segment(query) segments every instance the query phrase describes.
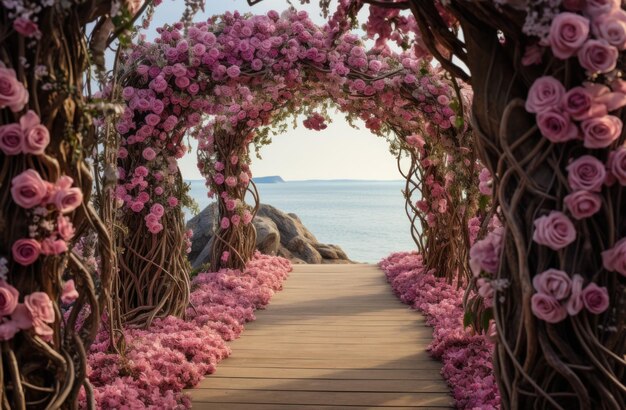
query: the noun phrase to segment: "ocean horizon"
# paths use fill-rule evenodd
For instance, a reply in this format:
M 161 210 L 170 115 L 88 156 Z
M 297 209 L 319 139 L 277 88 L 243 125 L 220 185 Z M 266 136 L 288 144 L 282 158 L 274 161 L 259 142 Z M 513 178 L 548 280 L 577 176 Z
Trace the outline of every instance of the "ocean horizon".
M 287 213 L 295 213 L 318 240 L 323 243 L 339 245 L 354 262 L 376 263 L 393 252 L 415 250 L 415 245 L 410 234 L 410 225 L 404 209 L 404 199 L 402 193 L 405 184 L 404 180 L 363 180 L 341 179 L 339 180 L 305 180 L 274 183 L 257 183 L 261 203 L 271 205 Z M 207 191 L 203 180 L 186 180 L 191 186 L 190 196 L 197 202 L 201 211 L 212 202 L 206 195 Z M 194 216 L 187 210 L 186 220 Z

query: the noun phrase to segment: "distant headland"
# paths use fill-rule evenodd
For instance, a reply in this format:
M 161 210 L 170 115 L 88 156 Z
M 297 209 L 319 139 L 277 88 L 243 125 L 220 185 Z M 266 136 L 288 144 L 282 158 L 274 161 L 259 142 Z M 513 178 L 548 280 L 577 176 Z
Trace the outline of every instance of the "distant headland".
M 285 182 L 281 176 L 275 175 L 276 176 L 272 176 L 256 177 L 252 180 L 256 183 L 283 183 Z

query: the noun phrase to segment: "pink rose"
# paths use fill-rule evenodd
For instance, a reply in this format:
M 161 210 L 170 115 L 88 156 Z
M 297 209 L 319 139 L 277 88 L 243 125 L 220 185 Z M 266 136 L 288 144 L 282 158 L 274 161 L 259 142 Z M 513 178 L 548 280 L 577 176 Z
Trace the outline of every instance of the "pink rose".
M 231 217 L 231 221 L 234 226 L 238 226 L 241 221 L 241 217 L 238 215 L 236 214 Z
M 248 210 L 244 211 L 242 218 L 245 226 L 246 225 L 249 224 L 253 219 L 253 215 Z
M 28 209 L 32 208 L 41 204 L 48 192 L 48 188 L 45 181 L 40 176 L 38 172 L 33 169 L 28 169 L 12 179 L 11 192 L 14 202 L 21 207 Z
M 132 211 L 137 213 L 142 211 L 144 208 L 144 202 L 138 201 L 134 201 L 130 206 L 130 207 Z
M 547 111 L 542 112 L 537 115 L 537 124 L 543 136 L 554 143 L 558 143 L 576 139 L 578 136 L 578 130 L 575 124 L 571 122 L 567 113 L 558 111 L 555 108 Z
M 22 152 L 23 138 L 23 134 L 21 128 L 18 124 L 10 124 L 6 125 L 0 126 L 0 150 L 6 155 L 17 155 Z
M 541 293 L 536 293 L 532 295 L 531 302 L 531 310 L 536 317 L 549 323 L 558 323 L 567 317 L 567 311 L 558 300 L 551 296 Z
M 41 252 L 41 246 L 39 242 L 33 239 L 20 239 L 13 243 L 12 250 L 12 255 L 14 260 L 21 265 L 27 266 L 35 262 L 38 258 Z
M 592 23 L 592 31 L 596 37 L 606 40 L 611 45 L 620 50 L 624 50 L 626 47 L 626 13 L 622 10 L 616 10 L 615 12 L 608 14 L 604 14 L 594 19 Z
M 570 115 L 575 120 L 582 120 L 592 117 L 605 116 L 608 112 L 606 105 L 597 102 L 591 92 L 587 88 L 578 86 L 571 89 L 565 94 L 562 100 L 561 105 L 564 111 Z
M 155 223 L 155 224 L 148 225 L 148 229 L 150 233 L 155 234 L 156 234 L 163 230 L 163 225 L 159 223 Z
M 626 277 L 626 237 L 615 243 L 613 247 L 609 249 L 602 252 L 602 256 L 603 264 L 604 268 L 609 271 L 614 271 L 618 272 Z
M 240 69 L 238 66 L 234 65 L 232 65 L 226 70 L 226 74 L 231 78 L 235 78 L 239 77 L 240 73 Z
M 581 275 L 575 274 L 572 279 L 571 295 L 566 304 L 566 309 L 569 315 L 573 316 L 578 314 L 582 310 L 584 303 L 582 297 L 582 292 L 584 279 Z
M 576 231 L 572 222 L 566 215 L 558 211 L 551 211 L 550 214 L 537 218 L 534 222 L 534 228 L 533 239 L 536 243 L 547 246 L 555 251 L 563 248 L 572 243 L 576 238 Z
M 34 320 L 40 320 L 46 323 L 53 323 L 55 319 L 53 304 L 47 293 L 43 292 L 34 292 L 24 297 L 24 304 Z
M 602 201 L 601 197 L 598 194 L 583 190 L 580 190 L 567 195 L 564 199 L 564 203 L 574 218 L 578 220 L 590 217 L 599 211 L 601 207 Z
M 7 283 L 3 280 L 0 280 L 0 317 L 11 315 L 15 309 L 18 303 L 19 292 L 12 286 Z
M 591 155 L 583 155 L 570 163 L 567 167 L 568 175 L 568 181 L 569 185 L 572 190 L 586 190 L 596 192 L 600 192 L 606 177 L 606 171 L 603 163 Z
M 169 206 L 171 207 L 175 207 L 177 206 L 179 202 L 177 198 L 175 197 L 169 197 L 167 201 Z
M 229 218 L 225 217 L 223 217 L 220 222 L 220 227 L 223 229 L 228 229 L 230 226 L 230 222 Z
M 44 154 L 45 149 L 48 145 L 50 141 L 49 131 L 45 126 L 41 125 L 39 116 L 34 111 L 30 110 L 20 118 L 20 124 L 24 138 L 23 140 L 22 151 L 27 154 L 40 155 Z
M 75 187 L 74 188 L 64 189 L 60 189 L 55 193 L 52 201 L 58 210 L 59 209 L 63 214 L 71 212 L 77 208 L 82 204 L 83 196 L 82 192 L 79 188 Z
M 7 341 L 11 339 L 15 336 L 19 330 L 17 323 L 11 320 L 0 324 L 0 340 L 3 341 Z
M 79 296 L 79 294 L 75 287 L 74 279 L 70 279 L 64 283 L 62 291 L 61 300 L 63 304 L 69 304 L 75 301 Z
M 470 266 L 475 277 L 478 277 L 482 271 L 492 274 L 496 273 L 500 264 L 500 255 L 502 247 L 502 242 L 503 228 L 497 228 L 491 232 L 483 239 L 475 242 L 470 251 Z
M 66 241 L 59 239 L 54 239 L 50 237 L 46 237 L 48 238 L 43 239 L 41 243 L 41 254 L 46 255 L 58 255 L 63 253 L 68 250 Z
M 583 133 L 584 145 L 587 148 L 606 148 L 617 139 L 618 139 L 622 132 L 622 121 L 617 117 L 610 115 L 596 118 L 591 118 L 582 122 L 581 127 Z
M 159 218 L 163 216 L 165 211 L 163 205 L 156 203 L 154 204 L 153 204 L 150 211 L 153 214 Z
M 572 281 L 567 273 L 563 271 L 555 269 L 549 269 L 533 277 L 533 286 L 539 293 L 551 296 L 558 300 L 562 300 L 568 298 L 571 292 Z
M 622 146 L 611 152 L 609 154 L 607 166 L 610 176 L 618 181 L 620 185 L 626 186 L 626 147 Z
M 229 260 L 230 256 L 230 252 L 226 251 L 224 251 L 221 256 L 221 258 L 220 258 L 222 262 L 227 262 Z
M 37 37 L 41 36 L 41 32 L 40 32 L 37 24 L 31 20 L 23 17 L 19 17 L 13 21 L 13 29 L 20 34 L 25 37 L 29 37 L 29 38 L 33 37 L 37 38 Z
M 559 105 L 565 93 L 565 89 L 561 82 L 552 76 L 545 76 L 537 79 L 535 81 L 530 88 L 525 105 L 526 111 L 533 113 L 539 113 L 547 111 Z
M 213 178 L 214 182 L 218 185 L 222 185 L 224 183 L 225 179 L 223 174 L 219 173 L 217 173 Z
M 234 187 L 236 186 L 238 182 L 236 177 L 232 176 L 230 176 L 225 179 L 225 181 L 226 185 L 230 187 Z
M 607 73 L 615 69 L 618 56 L 619 53 L 616 47 L 609 44 L 606 40 L 601 39 L 599 40 L 588 40 L 578 52 L 578 57 L 580 65 L 592 74 L 601 73 Z
M 75 232 L 73 225 L 68 217 L 66 217 L 59 215 L 57 219 L 57 231 L 59 235 L 63 240 L 67 241 L 71 240 L 74 236 Z
M 142 153 L 143 158 L 147 160 L 148 161 L 154 160 L 156 156 L 156 153 L 152 148 L 148 147 L 144 149 Z
M 609 306 L 609 299 L 608 292 L 606 287 L 600 287 L 592 282 L 587 285 L 582 292 L 582 297 L 584 305 L 588 311 L 594 314 L 599 314 L 605 311 Z
M 560 59 L 566 59 L 574 55 L 583 44 L 589 35 L 589 20 L 586 18 L 577 14 L 568 12 L 561 12 L 553 20 L 550 28 L 548 40 L 550 44 L 553 54 Z
M 164 189 L 160 186 L 155 188 L 155 194 L 160 196 L 161 195 L 164 193 Z
M 55 319 L 55 316 L 52 302 L 47 294 L 43 292 L 33 292 L 32 294 L 28 295 L 24 298 L 24 304 L 26 307 L 32 318 L 33 328 L 36 334 L 46 341 L 50 341 L 52 337 L 53 331 L 46 323 L 53 323 Z
M 29 96 L 27 91 L 23 84 L 17 80 L 15 71 L 11 69 L 0 67 L 0 109 L 8 107 L 14 112 L 20 111 L 27 104 Z

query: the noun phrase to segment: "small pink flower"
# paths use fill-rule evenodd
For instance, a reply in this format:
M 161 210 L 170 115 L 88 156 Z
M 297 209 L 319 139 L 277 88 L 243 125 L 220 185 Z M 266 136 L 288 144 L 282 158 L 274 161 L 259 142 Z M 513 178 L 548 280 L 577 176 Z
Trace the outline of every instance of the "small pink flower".
M 226 74 L 231 78 L 235 78 L 239 77 L 240 73 L 240 69 L 238 66 L 232 65 L 226 70 Z
M 602 252 L 602 259 L 604 268 L 609 271 L 615 271 L 620 273 L 621 275 L 626 276 L 626 237 L 616 242 L 613 247 Z
M 611 45 L 620 50 L 624 50 L 626 47 L 626 12 L 620 9 L 610 13 L 603 14 L 593 19 L 592 24 L 592 31 L 596 37 L 606 40 Z
M 253 215 L 247 210 L 245 210 L 242 217 L 244 224 L 245 225 L 246 225 L 252 222 L 253 218 Z
M 144 203 L 140 201 L 134 201 L 130 206 L 130 207 L 132 211 L 137 213 L 142 211 L 144 208 Z
M 0 317 L 8 316 L 12 314 L 17 306 L 18 303 L 19 293 L 17 289 L 7 283 L 3 280 L 0 280 Z
M 218 185 L 220 185 L 224 184 L 225 179 L 223 174 L 219 173 L 217 173 L 213 178 L 214 182 Z
M 75 233 L 75 230 L 69 218 L 59 215 L 57 218 L 57 231 L 59 235 L 63 240 L 68 241 L 72 239 Z
M 565 93 L 565 88 L 561 82 L 552 76 L 545 76 L 539 78 L 531 85 L 525 105 L 526 111 L 533 113 L 540 113 L 550 110 L 559 105 Z
M 163 225 L 159 223 L 155 223 L 148 226 L 149 233 L 156 234 L 162 231 L 163 229 Z
M 563 110 L 571 116 L 575 120 L 582 120 L 594 117 L 602 116 L 608 113 L 606 105 L 599 103 L 597 103 L 596 98 L 588 88 L 579 86 L 571 89 L 564 95 L 561 103 Z
M 554 143 L 560 143 L 576 139 L 578 136 L 578 130 L 575 124 L 570 119 L 568 113 L 557 111 L 556 108 L 541 112 L 537 116 L 537 122 L 539 129 L 544 137 Z
M 581 127 L 583 133 L 584 145 L 587 148 L 606 148 L 619 138 L 622 132 L 622 122 L 618 117 L 610 115 L 599 117 L 591 118 L 582 122 Z
M 229 218 L 225 217 L 223 217 L 220 222 L 220 227 L 223 229 L 228 229 L 230 226 L 230 222 Z
M 600 287 L 592 282 L 587 285 L 582 292 L 582 298 L 586 309 L 590 312 L 594 314 L 599 314 L 605 311 L 609 306 L 609 297 L 608 292 L 606 287 Z
M 155 159 L 156 155 L 156 153 L 152 148 L 148 147 L 144 149 L 142 153 L 143 158 L 147 160 L 147 161 L 151 161 Z
M 563 248 L 572 243 L 576 238 L 576 231 L 572 222 L 566 215 L 558 211 L 551 211 L 550 214 L 537 218 L 534 222 L 535 229 L 533 235 L 533 239 L 536 243 L 547 246 L 555 251 Z
M 619 8 L 621 2 L 617 0 L 586 0 L 584 3 L 584 7 L 583 9 L 586 15 L 596 18 L 601 15 L 607 13 L 614 11 Z
M 491 232 L 483 239 L 475 242 L 471 248 L 469 253 L 470 259 L 470 266 L 474 276 L 478 277 L 482 271 L 492 274 L 496 273 L 500 264 L 500 255 L 502 248 L 502 244 L 503 228 L 497 228 Z
M 159 186 L 155 188 L 155 194 L 160 196 L 161 195 L 164 193 L 164 189 L 161 187 Z
M 234 226 L 238 226 L 241 221 L 241 217 L 238 215 L 236 214 L 231 217 L 231 221 Z
M 79 294 L 75 287 L 74 280 L 70 279 L 64 283 L 62 291 L 61 300 L 63 304 L 69 304 L 75 301 L 79 296 Z
M 41 243 L 41 254 L 46 255 L 58 255 L 63 253 L 68 250 L 66 241 L 59 239 L 54 239 L 50 237 L 46 237 L 48 238 L 43 239 Z
M 534 277 L 532 282 L 535 289 L 540 293 L 551 296 L 558 300 L 563 300 L 569 297 L 571 290 L 572 282 L 568 274 L 563 271 L 555 269 L 548 269 Z
M 586 40 L 589 34 L 590 29 L 589 20 L 586 18 L 577 14 L 568 12 L 563 12 L 558 14 L 553 20 L 550 28 L 548 40 L 550 44 L 553 54 L 560 59 L 566 59 L 574 55 L 580 48 Z
M 14 112 L 22 110 L 27 103 L 29 97 L 28 92 L 22 83 L 18 81 L 14 70 L 6 68 L 0 67 L 0 109 L 8 107 Z
M 567 312 L 566 310 L 557 299 L 549 295 L 541 293 L 534 293 L 531 298 L 531 310 L 536 317 L 549 323 L 558 323 L 567 317 Z
M 40 205 L 48 193 L 48 188 L 45 182 L 41 177 L 38 172 L 33 169 L 28 169 L 12 179 L 11 191 L 12 197 L 15 203 L 20 206 L 27 209 Z
M 222 162 L 219 161 L 214 164 L 214 169 L 219 172 L 223 171 L 225 168 L 225 166 L 223 162 Z
M 569 185 L 572 190 L 585 190 L 595 192 L 600 192 L 606 177 L 606 172 L 604 164 L 596 158 L 590 155 L 583 155 L 570 163 L 567 167 L 568 175 L 568 181 Z
M 0 125 L 0 150 L 6 155 L 17 155 L 22 152 L 23 140 L 23 133 L 19 124 L 15 124 Z
M 171 207 L 175 207 L 177 206 L 179 202 L 177 198 L 175 197 L 170 196 L 167 201 L 169 206 Z
M 483 278 L 478 278 L 477 281 L 478 290 L 478 294 L 483 298 L 483 302 L 486 308 L 493 307 L 493 302 L 494 290 L 491 284 L 490 280 Z
M 237 182 L 237 178 L 233 176 L 228 176 L 225 181 L 226 185 L 230 187 L 234 187 L 237 186 L 238 180 Z
M 31 38 L 32 37 L 36 38 L 42 35 L 37 24 L 31 20 L 23 17 L 19 17 L 13 21 L 13 29 L 20 34 L 25 37 Z
M 21 265 L 26 266 L 30 265 L 35 262 L 38 258 L 41 252 L 41 246 L 39 242 L 33 239 L 20 239 L 13 243 L 12 250 L 12 255 L 14 260 Z

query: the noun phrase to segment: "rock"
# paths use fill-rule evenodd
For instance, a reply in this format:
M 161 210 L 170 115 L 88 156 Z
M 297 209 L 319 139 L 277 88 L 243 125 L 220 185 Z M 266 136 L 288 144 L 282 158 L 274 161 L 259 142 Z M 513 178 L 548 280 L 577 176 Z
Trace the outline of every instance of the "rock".
M 287 214 L 270 205 L 261 204 L 253 222 L 257 234 L 256 247 L 261 253 L 285 257 L 293 263 L 353 263 L 339 246 L 319 243 L 315 237 L 302 223 L 299 217 L 292 213 Z M 192 240 L 191 252 L 188 256 L 193 268 L 196 269 L 209 262 L 213 233 L 213 227 L 216 220 L 215 211 L 215 204 L 211 204 L 187 223 L 187 227 L 193 230 L 194 234 Z

